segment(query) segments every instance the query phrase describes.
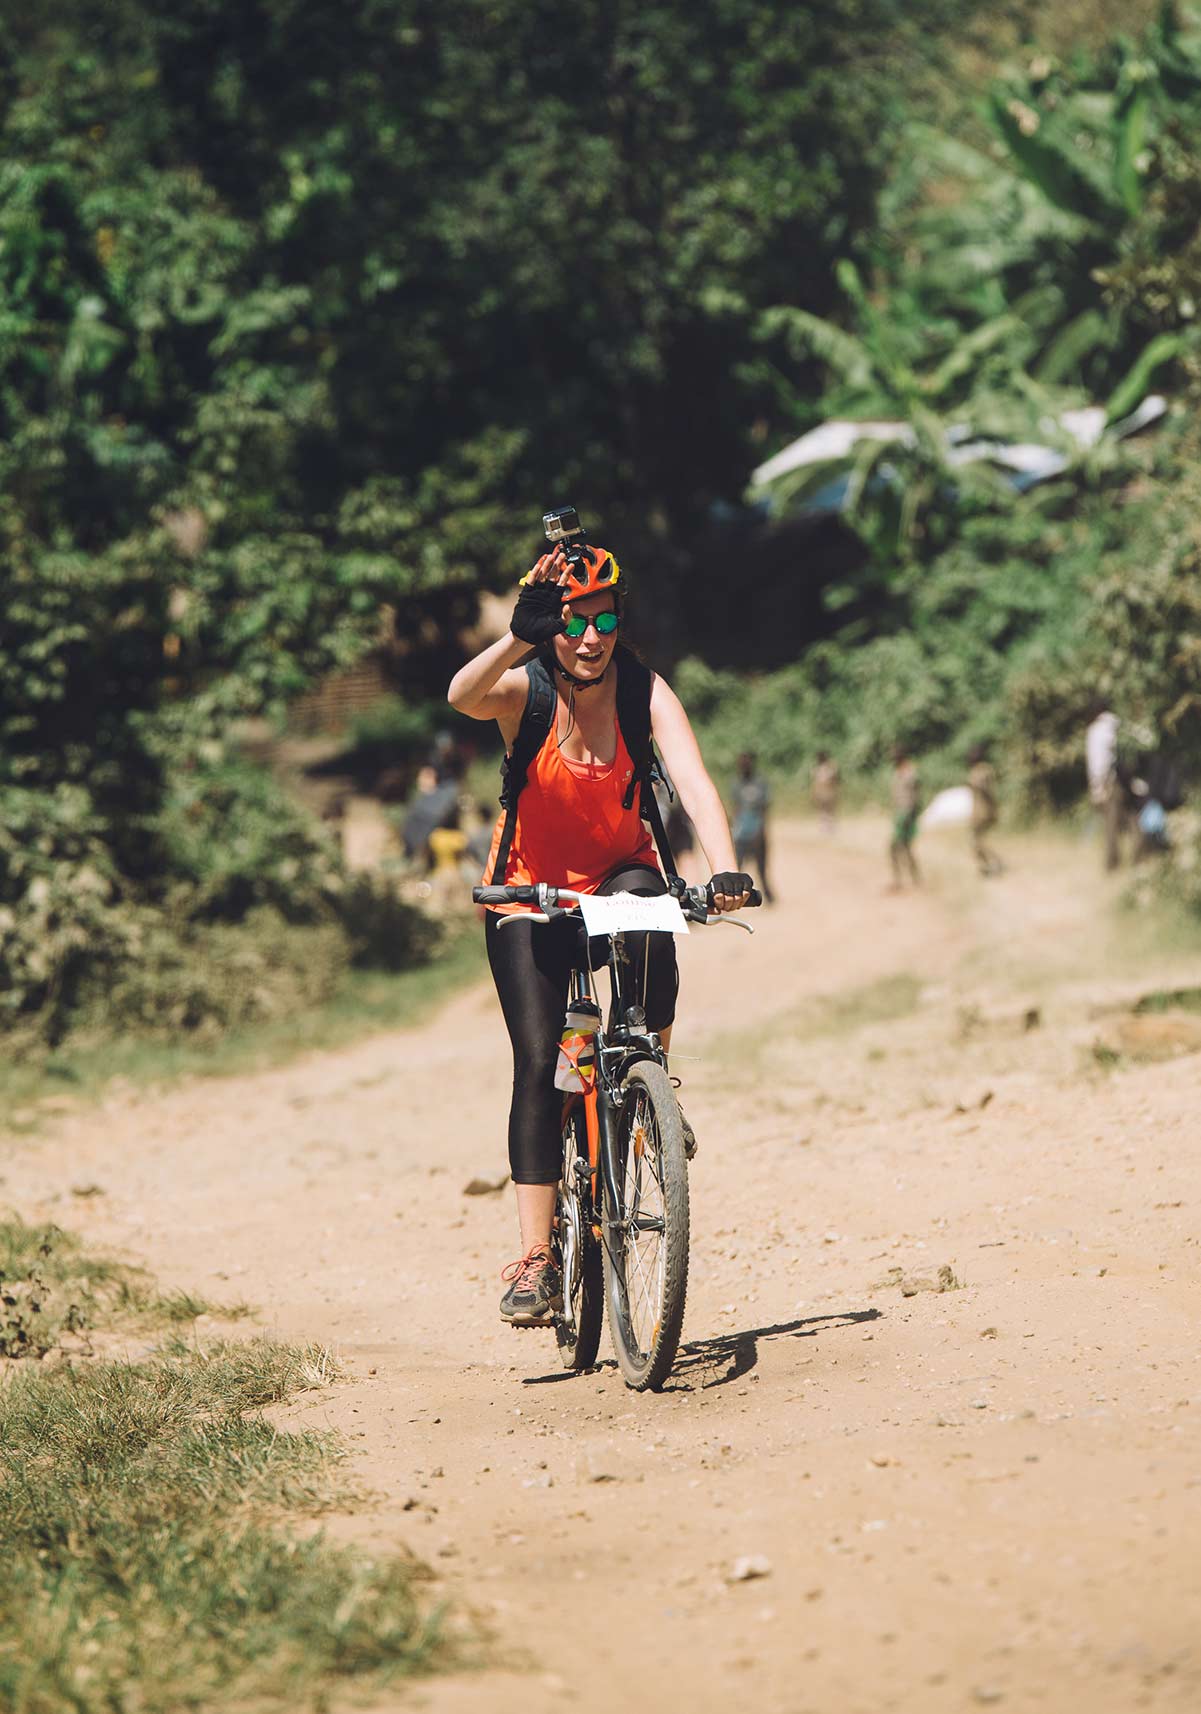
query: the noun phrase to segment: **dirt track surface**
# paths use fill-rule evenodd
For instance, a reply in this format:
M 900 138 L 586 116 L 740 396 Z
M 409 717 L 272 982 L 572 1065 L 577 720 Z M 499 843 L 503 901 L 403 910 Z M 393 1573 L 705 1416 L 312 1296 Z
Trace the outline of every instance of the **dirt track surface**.
M 631 1395 L 610 1364 L 584 1378 L 561 1372 L 551 1334 L 511 1331 L 497 1321 L 498 1269 L 517 1252 L 511 1195 L 464 1198 L 468 1179 L 502 1173 L 508 1053 L 490 987 L 462 995 L 426 1026 L 258 1076 L 108 1100 L 9 1156 L 5 1196 L 26 1218 L 51 1217 L 146 1262 L 168 1283 L 256 1303 L 269 1330 L 332 1344 L 353 1378 L 293 1414 L 347 1432 L 377 1505 L 330 1526 L 345 1539 L 415 1550 L 489 1634 L 488 1669 L 416 1686 L 372 1706 L 446 1714 L 752 1707 L 760 1714 L 932 1714 L 983 1707 L 1100 1713 L 1201 1708 L 1201 1436 L 1198 1057 L 1106 1069 L 1091 1050 L 1113 1008 L 1156 986 L 1199 981 L 1196 952 L 1114 913 L 1093 846 L 1021 841 L 1005 878 L 978 883 L 958 833 L 923 841 L 929 884 L 920 895 L 883 894 L 882 823 L 857 822 L 831 844 L 801 824 L 781 830 L 776 865 L 783 903 L 759 914 L 754 940 L 722 927 L 682 944 L 683 997 L 675 1063 L 701 1147 L 692 1171 L 693 1259 L 684 1348 L 668 1391 Z M 934 1280 L 945 1264 L 963 1288 L 903 1295 L 895 1274 Z M 741 1556 L 764 1556 L 767 1576 L 728 1581 Z M 69 1189 L 94 1180 L 107 1194 L 80 1202 Z

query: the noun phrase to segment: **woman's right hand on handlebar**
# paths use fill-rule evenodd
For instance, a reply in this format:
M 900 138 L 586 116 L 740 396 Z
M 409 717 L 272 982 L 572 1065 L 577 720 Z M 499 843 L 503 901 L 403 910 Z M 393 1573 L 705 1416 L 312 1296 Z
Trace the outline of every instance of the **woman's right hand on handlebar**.
M 717 872 L 707 884 L 707 891 L 713 911 L 718 914 L 739 910 L 749 903 L 754 890 L 752 877 L 744 872 Z

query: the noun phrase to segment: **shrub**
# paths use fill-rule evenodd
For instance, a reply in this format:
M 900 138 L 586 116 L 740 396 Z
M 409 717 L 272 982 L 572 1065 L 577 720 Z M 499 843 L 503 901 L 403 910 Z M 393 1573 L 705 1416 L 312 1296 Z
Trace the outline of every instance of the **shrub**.
M 163 807 L 157 821 L 166 876 L 187 917 L 237 922 L 253 910 L 267 905 L 291 922 L 312 922 L 328 916 L 330 895 L 341 877 L 340 857 L 330 836 L 265 770 L 228 755 L 215 745 L 210 758 L 191 756 L 171 773 Z
M 439 941 L 439 926 L 421 910 L 399 898 L 388 879 L 362 873 L 349 880 L 338 895 L 335 909 L 339 925 L 347 945 L 349 959 L 356 967 L 395 972 L 428 961 Z
M 67 1024 L 76 1032 L 98 1034 L 126 1030 L 166 1039 L 190 1034 L 210 1037 L 296 1009 L 323 1003 L 334 995 L 351 961 L 347 938 L 334 919 L 321 924 L 297 925 L 270 906 L 259 906 L 238 924 L 180 921 L 163 912 L 142 911 L 132 923 L 121 957 L 108 961 L 91 959 L 77 981 Z
M 146 834 L 162 855 L 155 883 L 137 886 L 116 871 L 102 818 L 84 786 L 62 785 L 52 791 L 0 790 L 0 1032 L 22 1028 L 52 1046 L 74 1031 L 96 1036 L 128 1029 L 158 1037 L 210 1036 L 333 997 L 351 964 L 394 972 L 430 958 L 439 931 L 419 910 L 397 898 L 388 882 L 370 877 L 348 878 L 328 835 L 269 775 L 214 748 L 169 771 L 166 803 Z

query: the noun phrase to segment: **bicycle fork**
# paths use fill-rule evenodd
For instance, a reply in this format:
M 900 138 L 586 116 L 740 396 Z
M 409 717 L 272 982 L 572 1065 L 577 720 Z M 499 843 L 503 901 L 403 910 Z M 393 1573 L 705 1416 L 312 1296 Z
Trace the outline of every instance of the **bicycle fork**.
M 608 1247 L 620 1247 L 620 1189 L 617 1166 L 616 1109 L 612 1100 L 602 1093 L 604 1074 L 602 1051 L 598 1045 L 595 1055 L 591 1085 L 582 1095 L 588 1153 L 592 1208 L 592 1228 L 594 1236 Z M 589 982 L 583 971 L 574 968 L 571 973 L 568 1005 L 577 1000 L 596 1001 Z M 598 1194 L 603 1184 L 603 1198 Z

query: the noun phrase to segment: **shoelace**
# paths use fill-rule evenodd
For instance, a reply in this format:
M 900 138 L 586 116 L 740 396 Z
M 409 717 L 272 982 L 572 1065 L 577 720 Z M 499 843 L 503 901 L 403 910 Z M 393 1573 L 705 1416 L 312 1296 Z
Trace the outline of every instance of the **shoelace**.
M 518 1292 L 534 1285 L 540 1272 L 550 1264 L 550 1255 L 544 1246 L 535 1246 L 522 1258 L 506 1266 L 501 1273 L 501 1279 L 505 1282 L 513 1281 Z

